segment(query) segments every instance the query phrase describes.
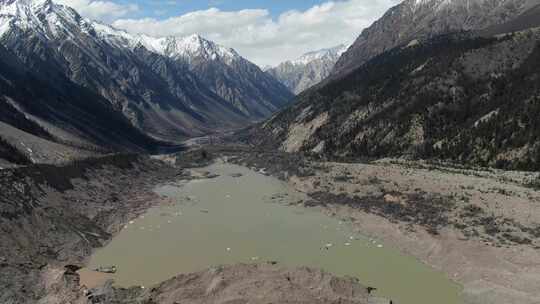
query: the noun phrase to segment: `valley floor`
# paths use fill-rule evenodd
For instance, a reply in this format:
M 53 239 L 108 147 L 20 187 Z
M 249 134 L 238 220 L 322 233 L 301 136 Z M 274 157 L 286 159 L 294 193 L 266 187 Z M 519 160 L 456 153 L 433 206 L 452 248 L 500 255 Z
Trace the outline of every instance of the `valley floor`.
M 366 164 L 305 161 L 295 156 L 272 153 L 258 153 L 231 158 L 233 162 L 246 165 L 283 178 L 293 187 L 311 197 L 304 205 L 317 208 L 326 213 L 351 222 L 359 232 L 380 239 L 415 257 L 437 269 L 444 271 L 450 278 L 463 285 L 463 298 L 466 304 L 502 303 L 540 303 L 540 193 L 535 187 L 536 174 L 528 173 L 468 169 L 451 166 L 393 160 L 383 160 Z
M 273 299 L 270 294 L 255 293 L 256 286 L 269 287 L 291 297 L 290 302 L 305 303 L 304 298 L 329 304 L 344 298 L 347 303 L 366 303 L 365 289 L 357 282 L 306 269 L 285 269 L 277 265 L 235 266 L 188 275 L 181 275 L 150 289 L 116 289 L 109 285 L 89 291 L 79 286 L 79 277 L 76 272 L 96 248 L 103 246 L 128 222 L 161 200 L 150 191 L 158 184 L 199 177 L 190 176 L 188 168 L 204 166 L 217 159 L 246 166 L 265 174 L 272 175 L 287 181 L 294 188 L 307 194 L 309 199 L 298 203 L 350 222 L 362 234 L 374 237 L 446 273 L 449 277 L 463 285 L 463 297 L 466 304 L 503 303 L 534 304 L 540 300 L 540 194 L 535 187 L 536 175 L 518 172 L 486 171 L 417 162 L 385 160 L 369 163 L 339 163 L 310 160 L 302 155 L 253 151 L 245 146 L 210 147 L 158 158 L 177 165 L 172 167 L 155 160 L 133 157 L 109 157 L 101 160 L 78 163 L 61 168 L 47 166 L 0 170 L 0 185 L 2 209 L 0 216 L 0 285 L 4 286 L 0 295 L 0 303 L 134 303 L 157 300 L 161 303 L 171 303 L 197 289 L 198 296 L 185 303 L 202 303 L 226 294 L 244 293 L 243 299 Z M 317 273 L 317 279 L 308 283 L 314 286 L 298 285 L 310 277 L 305 273 Z M 293 281 L 283 280 L 283 273 L 293 274 Z M 313 286 L 328 291 L 321 294 Z M 354 297 L 344 297 L 354 290 Z

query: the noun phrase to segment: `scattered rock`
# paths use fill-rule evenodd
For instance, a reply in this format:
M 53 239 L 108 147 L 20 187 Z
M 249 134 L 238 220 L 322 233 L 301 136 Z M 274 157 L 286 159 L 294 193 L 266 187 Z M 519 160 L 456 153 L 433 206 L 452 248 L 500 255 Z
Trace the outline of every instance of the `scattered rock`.
M 386 203 L 391 203 L 400 204 L 401 202 L 401 201 L 400 197 L 392 195 L 393 194 L 385 194 L 383 198 Z
M 113 274 L 117 272 L 117 267 L 115 266 L 102 266 L 95 269 L 94 270 L 94 271 L 104 273 Z

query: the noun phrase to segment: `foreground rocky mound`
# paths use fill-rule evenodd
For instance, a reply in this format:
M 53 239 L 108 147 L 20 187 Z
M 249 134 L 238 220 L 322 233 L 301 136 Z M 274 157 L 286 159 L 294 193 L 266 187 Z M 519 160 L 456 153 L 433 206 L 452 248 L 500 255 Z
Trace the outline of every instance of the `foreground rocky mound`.
M 110 286 L 94 290 L 90 297 L 94 303 L 149 303 L 172 304 L 178 303 L 193 304 L 237 304 L 289 303 L 306 304 L 367 304 L 370 296 L 368 290 L 352 278 L 338 278 L 324 272 L 307 268 L 290 269 L 268 263 L 266 264 L 242 264 L 233 266 L 219 267 L 197 273 L 180 275 L 150 289 L 142 289 L 138 287 L 127 289 L 115 289 Z

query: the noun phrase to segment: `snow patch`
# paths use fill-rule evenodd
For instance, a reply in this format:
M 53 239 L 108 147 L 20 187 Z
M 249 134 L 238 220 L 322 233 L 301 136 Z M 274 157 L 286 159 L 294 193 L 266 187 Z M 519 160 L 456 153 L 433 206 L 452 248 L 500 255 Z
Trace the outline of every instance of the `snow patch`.
M 336 60 L 349 48 L 344 45 L 340 45 L 335 47 L 326 49 L 316 50 L 318 51 L 309 52 L 303 55 L 295 60 L 290 61 L 291 64 L 296 65 L 306 65 L 312 62 L 326 58 Z
M 324 140 L 320 142 L 319 143 L 315 148 L 312 149 L 313 154 L 314 153 L 319 154 L 323 152 L 325 147 L 325 142 Z
M 419 45 L 419 41 L 417 39 L 413 39 L 415 40 L 410 41 L 407 45 L 406 47 L 408 48 L 413 47 Z
M 479 119 L 474 123 L 474 128 L 476 128 L 482 123 L 488 122 L 490 120 L 495 116 L 499 114 L 499 109 L 497 109 L 490 112 Z
M 11 27 L 9 20 L 9 18 L 4 17 L 0 16 L 0 37 L 4 35 Z
M 420 72 L 426 67 L 428 66 L 429 62 L 429 60 L 427 61 L 421 65 L 416 68 L 416 69 L 411 72 L 411 75 L 413 75 Z

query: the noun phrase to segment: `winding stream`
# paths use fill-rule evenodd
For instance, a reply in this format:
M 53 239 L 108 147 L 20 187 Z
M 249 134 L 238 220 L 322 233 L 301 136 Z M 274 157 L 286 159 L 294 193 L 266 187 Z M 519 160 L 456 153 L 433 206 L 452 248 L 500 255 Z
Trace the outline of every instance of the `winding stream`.
M 447 279 L 445 275 L 430 268 L 413 258 L 401 254 L 395 249 L 357 234 L 345 223 L 325 215 L 317 210 L 287 205 L 301 199 L 301 194 L 295 193 L 279 180 L 259 174 L 243 167 L 227 164 L 216 164 L 204 169 L 220 176 L 215 178 L 190 181 L 184 184 L 164 186 L 155 190 L 160 194 L 171 198 L 171 203 L 150 209 L 145 215 L 127 225 L 123 231 L 104 248 L 96 252 L 89 264 L 90 269 L 105 265 L 116 265 L 119 271 L 112 276 L 118 286 L 144 285 L 148 286 L 161 282 L 179 273 L 199 271 L 213 265 L 270 261 L 277 261 L 288 266 L 307 266 L 320 268 L 338 275 L 351 275 L 359 278 L 363 285 L 378 287 L 377 294 L 401 304 L 460 304 L 460 286 Z

